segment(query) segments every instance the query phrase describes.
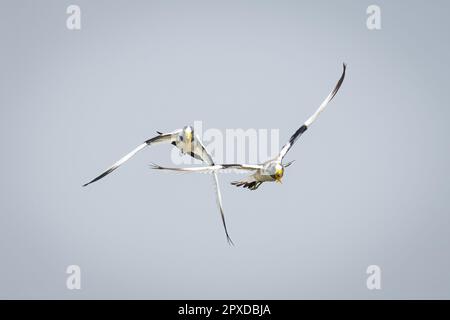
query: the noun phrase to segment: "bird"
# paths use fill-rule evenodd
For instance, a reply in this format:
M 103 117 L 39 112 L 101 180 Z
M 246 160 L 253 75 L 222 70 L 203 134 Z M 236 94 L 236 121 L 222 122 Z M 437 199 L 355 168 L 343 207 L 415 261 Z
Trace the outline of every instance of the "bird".
M 164 133 L 157 131 L 157 136 L 148 139 L 117 161 L 98 176 L 83 185 L 85 187 L 105 177 L 131 158 L 140 151 L 146 147 L 154 144 L 163 143 L 169 143 L 180 149 L 181 154 L 187 154 L 194 158 L 204 162 L 210 166 L 214 165 L 214 162 L 211 156 L 201 141 L 199 137 L 195 134 L 192 126 L 186 126 L 181 129 L 178 129 L 168 133 Z M 217 174 L 215 172 L 213 175 L 216 194 L 216 198 L 227 240 L 230 245 L 235 245 L 229 235 L 227 228 L 218 178 Z
M 222 164 L 199 167 L 177 168 L 163 167 L 156 164 L 151 164 L 151 169 L 185 172 L 201 172 L 206 173 L 215 172 L 226 169 L 236 169 L 253 172 L 253 174 L 241 180 L 231 182 L 231 184 L 237 187 L 242 187 L 251 190 L 256 190 L 265 182 L 276 182 L 281 183 L 284 174 L 285 168 L 290 166 L 294 161 L 283 164 L 283 159 L 301 135 L 308 129 L 338 92 L 344 80 L 346 71 L 346 65 L 344 62 L 342 74 L 334 88 L 325 99 L 318 108 L 296 131 L 290 138 L 288 142 L 284 145 L 276 157 L 260 164 Z

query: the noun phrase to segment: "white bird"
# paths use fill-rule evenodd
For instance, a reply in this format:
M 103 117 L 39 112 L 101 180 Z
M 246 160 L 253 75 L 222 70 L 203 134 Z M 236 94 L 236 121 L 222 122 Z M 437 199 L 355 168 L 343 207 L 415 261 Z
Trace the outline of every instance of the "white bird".
M 212 158 L 191 126 L 187 126 L 182 129 L 179 129 L 169 133 L 165 133 L 157 132 L 158 135 L 147 140 L 112 165 L 97 177 L 86 183 L 82 186 L 84 187 L 105 177 L 131 158 L 137 153 L 148 146 L 159 143 L 170 143 L 179 149 L 184 154 L 188 154 L 193 157 L 204 162 L 210 166 L 214 165 Z M 217 173 L 213 174 L 216 191 L 216 198 L 228 243 L 233 244 L 233 243 L 228 233 L 223 209 L 222 200 Z
M 279 153 L 276 157 L 261 164 L 252 165 L 250 164 L 229 164 L 215 165 L 203 167 L 179 168 L 170 168 L 152 164 L 153 169 L 187 172 L 215 172 L 226 169 L 237 169 L 254 172 L 253 174 L 239 181 L 232 182 L 232 184 L 238 187 L 243 187 L 251 190 L 255 190 L 264 182 L 271 182 L 275 181 L 281 183 L 285 168 L 292 164 L 293 161 L 283 165 L 282 160 L 297 140 L 311 125 L 334 97 L 341 86 L 345 77 L 346 65 L 343 63 L 343 72 L 335 87 L 322 103 L 313 115 L 307 119 L 305 123 L 292 135 L 288 142 L 284 145 Z

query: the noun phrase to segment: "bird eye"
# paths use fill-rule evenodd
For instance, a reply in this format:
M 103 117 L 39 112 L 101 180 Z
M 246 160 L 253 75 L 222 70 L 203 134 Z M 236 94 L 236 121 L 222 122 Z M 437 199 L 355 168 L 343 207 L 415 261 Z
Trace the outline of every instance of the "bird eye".
M 180 141 L 183 141 L 183 136 L 179 136 Z

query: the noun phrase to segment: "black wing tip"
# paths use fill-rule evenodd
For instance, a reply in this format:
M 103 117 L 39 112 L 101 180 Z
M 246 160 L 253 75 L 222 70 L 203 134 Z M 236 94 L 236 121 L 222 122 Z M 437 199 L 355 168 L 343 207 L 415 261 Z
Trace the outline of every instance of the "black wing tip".
M 163 169 L 163 167 L 155 163 L 150 163 L 149 166 L 151 169 L 159 170 Z
M 102 179 L 98 177 L 82 185 L 82 187 L 85 187 L 99 180 L 100 179 Z
M 342 80 L 340 81 L 342 84 L 342 81 L 344 78 L 346 73 L 347 65 L 344 61 L 343 64 L 343 72 L 340 80 Z
M 109 169 L 100 175 L 89 182 L 83 185 L 83 187 L 84 187 L 99 180 L 100 180 L 112 172 L 119 167 L 113 167 Z
M 332 100 L 339 90 L 344 80 L 346 74 L 346 70 L 347 64 L 345 63 L 343 63 L 343 72 L 340 78 L 333 91 L 332 92 L 331 96 L 330 101 Z
M 227 241 L 229 246 L 234 247 L 235 245 L 231 238 L 227 235 Z
M 344 61 L 343 65 L 343 69 L 342 80 L 345 76 L 346 70 L 347 69 L 347 65 Z
M 290 161 L 285 164 L 284 163 L 284 167 L 288 167 L 293 164 L 296 160 L 291 160 L 293 161 Z

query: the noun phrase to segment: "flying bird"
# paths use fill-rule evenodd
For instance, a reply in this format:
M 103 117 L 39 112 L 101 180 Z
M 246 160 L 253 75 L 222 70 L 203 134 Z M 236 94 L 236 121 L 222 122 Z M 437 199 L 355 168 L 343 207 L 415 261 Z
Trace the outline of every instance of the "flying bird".
M 226 169 L 238 169 L 253 172 L 253 174 L 241 180 L 232 182 L 231 184 L 240 187 L 247 188 L 251 190 L 255 190 L 264 182 L 281 182 L 285 169 L 294 162 L 292 161 L 283 165 L 283 159 L 287 153 L 292 147 L 298 139 L 311 125 L 334 97 L 340 88 L 345 77 L 346 68 L 346 64 L 343 64 L 343 71 L 341 76 L 334 88 L 311 117 L 309 117 L 306 121 L 291 137 L 288 142 L 284 145 L 279 153 L 276 157 L 261 164 L 251 165 L 253 164 L 225 164 L 200 167 L 180 168 L 170 168 L 152 164 L 152 169 L 186 172 L 215 172 Z
M 156 132 L 158 135 L 145 141 L 126 155 L 124 156 L 108 168 L 98 176 L 83 185 L 84 187 L 103 178 L 115 170 L 124 163 L 133 157 L 133 156 L 146 147 L 154 144 L 163 143 L 169 143 L 180 149 L 181 153 L 190 155 L 194 158 L 204 162 L 210 166 L 214 165 L 213 159 L 199 138 L 194 132 L 193 128 L 190 126 L 186 126 L 182 129 L 179 129 L 169 133 Z M 228 232 L 226 224 L 218 178 L 215 171 L 213 175 L 216 192 L 216 198 L 228 243 L 233 244 Z

